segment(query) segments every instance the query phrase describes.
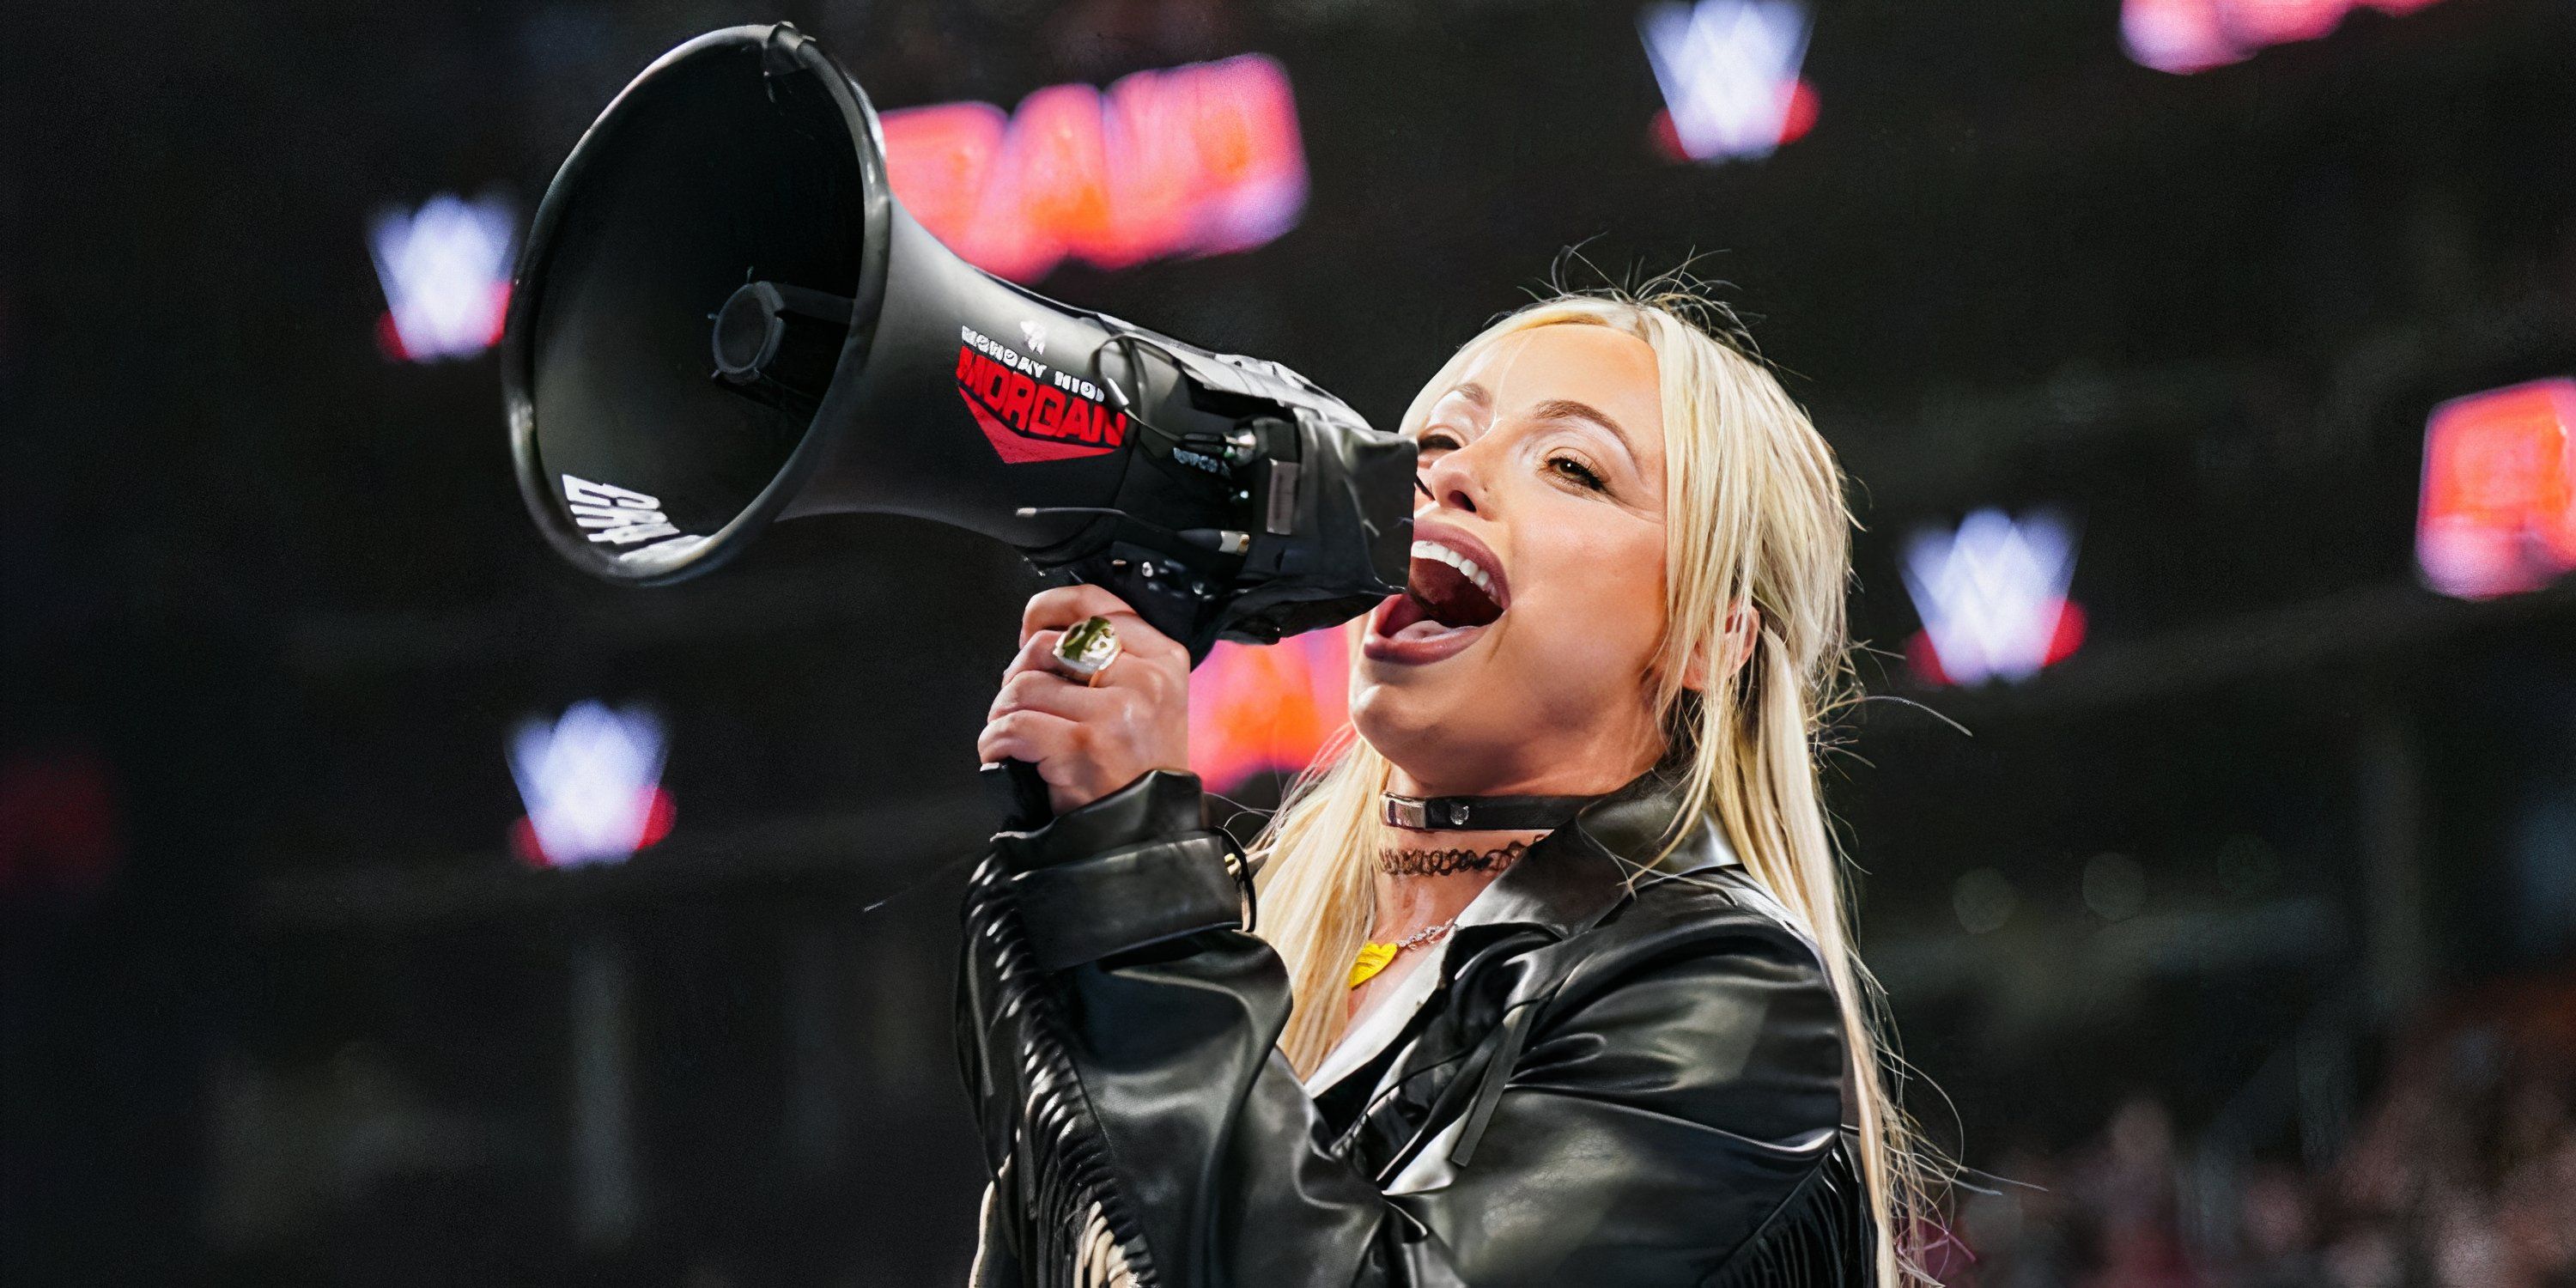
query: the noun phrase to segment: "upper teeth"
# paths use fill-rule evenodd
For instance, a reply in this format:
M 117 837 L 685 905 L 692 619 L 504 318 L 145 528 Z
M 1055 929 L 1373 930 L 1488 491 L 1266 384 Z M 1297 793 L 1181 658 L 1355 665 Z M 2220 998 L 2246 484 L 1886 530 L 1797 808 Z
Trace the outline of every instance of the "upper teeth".
M 1466 555 L 1436 542 L 1425 540 L 1416 540 L 1411 547 L 1411 557 L 1437 560 L 1453 567 L 1491 597 L 1495 594 L 1492 577 Z

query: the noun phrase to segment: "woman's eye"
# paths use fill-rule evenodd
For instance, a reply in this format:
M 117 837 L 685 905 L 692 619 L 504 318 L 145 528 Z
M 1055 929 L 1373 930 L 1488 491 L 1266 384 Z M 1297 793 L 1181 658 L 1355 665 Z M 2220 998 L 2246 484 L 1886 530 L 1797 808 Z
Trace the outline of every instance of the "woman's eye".
M 1454 437 L 1444 432 L 1425 432 L 1417 438 L 1417 455 L 1427 455 L 1436 451 L 1456 450 L 1460 445 Z
M 1549 467 L 1562 477 L 1590 490 L 1606 491 L 1606 484 L 1599 474 L 1572 457 L 1560 456 L 1549 460 Z

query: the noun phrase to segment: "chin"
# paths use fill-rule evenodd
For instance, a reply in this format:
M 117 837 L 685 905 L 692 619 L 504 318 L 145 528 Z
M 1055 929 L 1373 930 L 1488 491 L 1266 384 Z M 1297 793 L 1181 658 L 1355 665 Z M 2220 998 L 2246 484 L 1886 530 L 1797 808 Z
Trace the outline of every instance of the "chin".
M 1364 673 L 1352 700 L 1350 715 L 1355 731 L 1384 757 L 1419 777 L 1438 777 L 1423 771 L 1432 766 L 1456 763 L 1475 739 L 1465 726 L 1466 704 L 1458 701 L 1459 687 L 1411 671 L 1386 680 Z

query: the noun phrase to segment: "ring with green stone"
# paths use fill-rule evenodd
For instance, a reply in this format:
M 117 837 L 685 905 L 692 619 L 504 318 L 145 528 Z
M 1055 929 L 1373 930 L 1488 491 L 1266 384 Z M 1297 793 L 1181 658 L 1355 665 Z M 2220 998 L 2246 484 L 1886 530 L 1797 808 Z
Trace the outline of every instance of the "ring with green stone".
M 1093 616 L 1067 628 L 1054 649 L 1054 655 L 1062 671 L 1089 687 L 1097 685 L 1100 676 L 1120 654 L 1121 647 L 1115 627 L 1106 616 Z

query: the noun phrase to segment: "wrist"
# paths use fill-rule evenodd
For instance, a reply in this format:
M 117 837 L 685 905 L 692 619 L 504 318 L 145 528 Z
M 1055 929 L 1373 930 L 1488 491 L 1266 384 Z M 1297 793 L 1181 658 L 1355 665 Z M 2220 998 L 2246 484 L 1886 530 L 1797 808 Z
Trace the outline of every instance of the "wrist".
M 1183 770 L 1150 770 L 1116 791 L 1058 816 L 1045 825 L 1030 832 L 1005 832 L 998 838 L 1014 870 L 1025 871 L 1067 863 L 1152 840 L 1204 830 L 1204 796 L 1198 776 Z

